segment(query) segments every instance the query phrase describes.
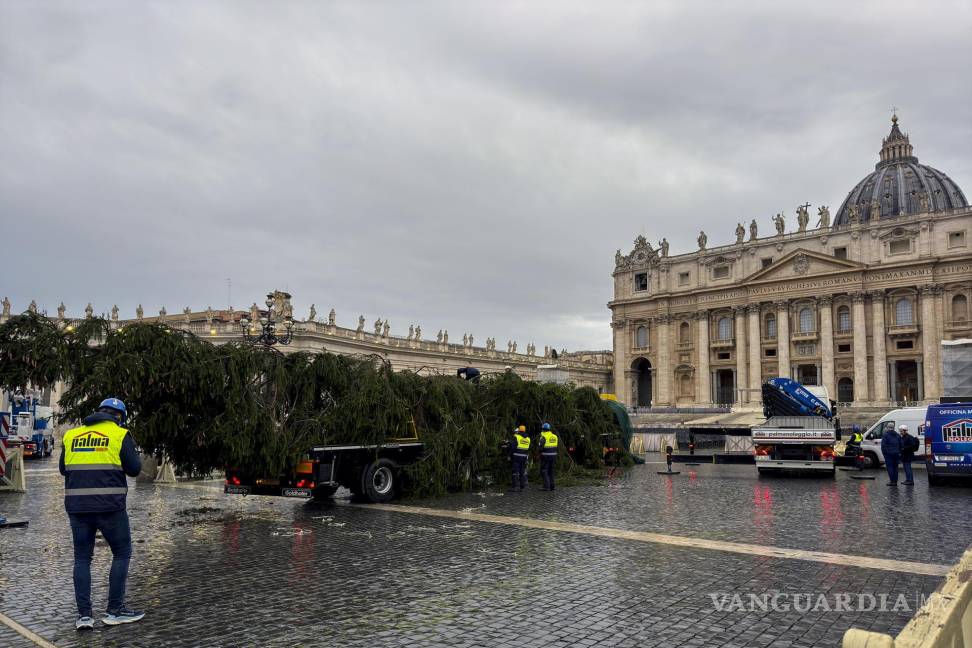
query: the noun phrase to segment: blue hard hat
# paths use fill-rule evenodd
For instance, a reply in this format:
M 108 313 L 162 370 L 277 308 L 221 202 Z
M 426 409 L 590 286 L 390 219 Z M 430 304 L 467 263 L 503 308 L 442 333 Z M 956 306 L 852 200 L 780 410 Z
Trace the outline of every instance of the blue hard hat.
M 124 403 L 119 399 L 112 397 L 104 400 L 100 403 L 99 408 L 109 408 L 117 411 L 121 413 L 123 417 L 127 415 L 127 409 Z
M 852 431 L 856 433 L 860 432 L 862 430 L 861 429 L 859 425 L 856 424 L 852 426 Z
M 551 427 L 549 423 L 543 423 L 542 428 L 542 430 L 547 431 L 551 429 Z

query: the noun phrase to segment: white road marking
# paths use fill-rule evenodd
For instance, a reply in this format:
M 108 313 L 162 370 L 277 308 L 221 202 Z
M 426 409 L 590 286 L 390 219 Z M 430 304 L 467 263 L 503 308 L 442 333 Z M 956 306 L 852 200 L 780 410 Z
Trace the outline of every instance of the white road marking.
M 1 613 L 0 614 L 0 622 L 9 627 L 23 637 L 32 642 L 36 645 L 42 648 L 57 648 L 57 647 L 32 631 Z
M 583 525 L 545 520 L 477 513 L 470 510 L 456 511 L 422 507 L 387 504 L 363 504 L 359 507 L 394 512 L 508 525 L 652 543 L 776 558 L 801 560 L 828 564 L 934 576 L 946 576 L 951 566 L 937 564 L 905 561 L 768 546 L 669 535 L 647 532 Z

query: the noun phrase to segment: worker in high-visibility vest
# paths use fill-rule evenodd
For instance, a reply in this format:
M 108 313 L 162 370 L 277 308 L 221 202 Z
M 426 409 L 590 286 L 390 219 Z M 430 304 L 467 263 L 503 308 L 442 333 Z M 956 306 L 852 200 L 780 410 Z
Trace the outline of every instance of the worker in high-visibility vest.
M 525 425 L 521 425 L 513 430 L 514 438 L 511 447 L 512 477 L 512 481 L 511 492 L 518 492 L 524 490 L 527 484 L 526 477 L 526 464 L 529 453 L 531 439 L 527 434 Z
M 63 438 L 59 470 L 65 477 L 65 508 L 69 516 L 74 546 L 74 586 L 78 615 L 75 625 L 78 631 L 93 629 L 90 570 L 96 535 L 99 530 L 112 551 L 113 558 L 110 571 L 107 613 L 102 619 L 104 624 L 113 625 L 138 621 L 144 617 L 144 612 L 133 610 L 124 604 L 127 577 L 132 550 L 130 527 L 126 507 L 127 485 L 126 475 L 136 478 L 141 470 L 141 462 L 134 440 L 123 426 L 128 412 L 125 404 L 116 397 L 103 400 L 96 413 L 84 418 L 84 426 L 67 431 Z
M 555 489 L 554 478 L 554 468 L 558 452 L 559 440 L 557 436 L 552 430 L 550 424 L 545 422 L 542 426 L 541 437 L 539 442 L 540 452 L 540 470 L 543 481 L 543 486 L 540 490 L 551 491 Z

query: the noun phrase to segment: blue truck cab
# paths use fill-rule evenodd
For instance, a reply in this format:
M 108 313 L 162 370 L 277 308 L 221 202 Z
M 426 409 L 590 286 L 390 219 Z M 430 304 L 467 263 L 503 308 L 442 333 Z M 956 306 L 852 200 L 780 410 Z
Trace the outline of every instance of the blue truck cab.
M 959 476 L 972 479 L 972 402 L 929 405 L 927 411 L 924 430 L 925 458 L 929 485 L 939 485 L 946 477 Z

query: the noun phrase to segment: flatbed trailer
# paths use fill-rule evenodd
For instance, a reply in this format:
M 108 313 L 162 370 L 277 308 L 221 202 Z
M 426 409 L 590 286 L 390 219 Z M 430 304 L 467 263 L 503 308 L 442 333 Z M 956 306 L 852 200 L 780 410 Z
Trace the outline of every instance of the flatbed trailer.
M 305 457 L 299 461 L 291 475 L 275 478 L 257 477 L 232 468 L 227 468 L 224 492 L 228 494 L 281 496 L 309 499 L 325 499 L 330 497 L 342 486 L 350 490 L 354 495 L 375 503 L 386 502 L 394 498 L 402 489 L 402 469 L 420 460 L 425 454 L 424 444 L 416 438 L 390 440 L 382 444 L 372 445 L 322 445 L 312 447 Z

